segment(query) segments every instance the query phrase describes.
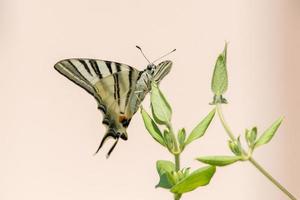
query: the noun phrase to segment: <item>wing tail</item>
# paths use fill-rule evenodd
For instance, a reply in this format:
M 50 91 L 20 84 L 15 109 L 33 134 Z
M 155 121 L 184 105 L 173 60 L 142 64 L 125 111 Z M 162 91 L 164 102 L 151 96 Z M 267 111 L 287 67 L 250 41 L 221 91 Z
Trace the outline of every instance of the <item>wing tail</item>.
M 118 139 L 113 129 L 109 128 L 108 130 L 102 139 L 98 148 L 94 154 L 95 155 L 98 153 L 103 146 L 106 141 L 111 137 L 114 139 Z

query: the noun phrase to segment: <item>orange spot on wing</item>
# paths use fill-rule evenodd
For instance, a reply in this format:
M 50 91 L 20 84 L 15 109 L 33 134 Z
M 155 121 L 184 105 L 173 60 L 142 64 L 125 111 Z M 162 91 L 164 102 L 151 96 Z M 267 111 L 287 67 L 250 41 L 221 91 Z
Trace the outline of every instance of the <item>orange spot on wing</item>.
M 125 115 L 121 115 L 120 117 L 119 115 L 119 122 L 124 122 L 122 121 L 127 120 L 127 117 Z

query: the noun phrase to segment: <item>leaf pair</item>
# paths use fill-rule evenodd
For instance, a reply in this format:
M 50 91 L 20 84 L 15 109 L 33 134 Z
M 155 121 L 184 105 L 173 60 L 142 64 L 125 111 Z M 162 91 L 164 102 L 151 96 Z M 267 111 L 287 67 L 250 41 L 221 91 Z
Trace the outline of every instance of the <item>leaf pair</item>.
M 173 163 L 169 161 L 159 160 L 161 161 L 157 161 L 157 170 L 160 177 L 160 181 L 156 187 L 161 187 L 166 189 L 170 189 L 171 193 L 181 194 L 189 192 L 196 189 L 196 188 L 207 185 L 210 181 L 214 174 L 216 170 L 214 166 L 209 166 L 201 168 L 189 174 L 189 170 L 187 169 L 183 171 L 176 172 L 174 163 Z M 181 176 L 177 174 L 181 173 Z
M 246 129 L 245 137 L 246 135 L 246 140 L 250 149 L 247 155 L 244 155 L 243 149 L 235 142 L 229 142 L 229 145 L 235 156 L 206 156 L 197 158 L 197 160 L 203 162 L 203 163 L 212 165 L 217 166 L 224 166 L 235 163 L 235 162 L 240 161 L 248 160 L 251 156 L 253 150 L 258 147 L 267 143 L 272 139 L 279 127 L 282 122 L 283 118 L 279 118 L 271 125 L 255 142 L 257 131 L 256 127 L 252 128 L 250 131 Z M 238 141 L 240 140 L 235 140 Z
M 171 125 L 172 110 L 170 105 L 165 97 L 156 84 L 152 84 L 151 101 L 151 106 L 153 119 L 141 106 L 141 112 L 145 126 L 148 131 L 153 138 L 159 143 L 169 149 L 173 147 L 178 142 L 180 150 L 181 151 L 189 144 L 195 140 L 203 136 L 211 122 L 215 114 L 215 108 L 197 125 L 187 137 L 185 129 L 183 128 L 179 130 L 177 136 L 177 141 L 174 141 L 176 138 L 171 135 L 172 134 L 170 129 Z M 164 125 L 168 128 L 162 132 L 159 127 L 159 125 Z

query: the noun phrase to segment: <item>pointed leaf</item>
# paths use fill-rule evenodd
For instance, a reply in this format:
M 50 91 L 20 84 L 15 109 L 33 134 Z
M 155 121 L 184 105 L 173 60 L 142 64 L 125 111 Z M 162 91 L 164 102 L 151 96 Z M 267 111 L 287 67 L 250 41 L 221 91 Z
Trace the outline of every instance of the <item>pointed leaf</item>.
M 215 172 L 216 168 L 213 166 L 208 166 L 199 169 L 193 172 L 185 178 L 180 181 L 174 186 L 171 188 L 171 192 L 179 194 L 181 194 L 192 191 L 201 186 L 207 185 L 210 181 Z
M 218 57 L 216 62 L 213 74 L 213 76 L 211 84 L 211 88 L 214 93 L 216 96 L 220 96 L 225 93 L 228 87 L 228 79 L 226 62 L 227 60 L 227 43 L 226 43 L 223 51 Z
M 160 160 L 156 162 L 156 165 L 157 171 L 160 177 L 160 181 L 159 182 L 156 186 L 156 187 L 160 187 L 164 188 L 169 189 L 175 184 L 174 179 L 172 176 L 172 172 L 176 171 L 175 170 L 175 164 L 169 161 L 161 160 Z
M 160 179 L 158 184 L 154 187 L 156 188 L 160 187 L 162 188 L 169 189 L 173 187 L 174 185 L 174 183 L 171 176 L 171 173 L 167 172 L 163 173 L 161 176 L 160 174 Z
M 240 160 L 243 159 L 239 156 L 204 156 L 206 157 L 201 157 L 197 158 L 197 160 L 206 164 L 217 166 L 224 166 L 235 163 L 235 162 Z
M 185 145 L 186 145 L 199 138 L 202 137 L 210 124 L 215 114 L 215 109 L 213 109 L 197 126 L 193 129 L 191 133 L 188 137 L 185 143 Z
M 173 162 L 164 160 L 158 160 L 156 163 L 157 172 L 160 174 L 162 174 L 166 172 L 170 172 L 175 171 L 175 164 Z
M 163 94 L 155 83 L 152 83 L 151 96 L 151 105 L 154 119 L 157 123 L 167 125 L 170 123 L 171 119 L 172 112 L 171 107 L 166 99 Z
M 283 120 L 283 118 L 281 117 L 275 121 L 259 138 L 256 142 L 255 144 L 255 148 L 256 148 L 262 145 L 267 143 L 271 140 L 281 124 Z
M 145 126 L 148 131 L 153 138 L 159 143 L 164 146 L 166 146 L 166 145 L 163 138 L 162 134 L 159 128 L 154 121 L 145 110 L 141 107 L 141 113 L 144 123 Z

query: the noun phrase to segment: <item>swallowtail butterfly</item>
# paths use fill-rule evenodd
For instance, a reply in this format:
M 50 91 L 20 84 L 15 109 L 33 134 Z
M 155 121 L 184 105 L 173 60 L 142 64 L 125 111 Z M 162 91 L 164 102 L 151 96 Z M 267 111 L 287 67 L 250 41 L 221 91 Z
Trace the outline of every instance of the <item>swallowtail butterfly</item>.
M 135 68 L 128 65 L 116 62 L 95 59 L 75 58 L 62 60 L 56 63 L 54 67 L 57 71 L 66 77 L 70 80 L 84 89 L 89 93 L 94 96 L 98 104 L 98 108 L 104 115 L 102 123 L 107 127 L 107 131 L 102 139 L 98 148 L 95 154 L 99 151 L 107 139 L 110 138 L 116 139 L 114 143 L 107 154 L 107 158 L 109 156 L 117 144 L 119 139 L 127 140 L 128 136 L 126 130 L 130 122 L 132 117 L 137 111 L 146 94 L 151 90 L 151 84 L 154 80 L 157 84 L 169 73 L 172 65 L 172 62 L 168 60 L 155 65 L 154 62 L 150 62 L 145 56 L 140 47 L 137 46 L 149 63 L 144 71 L 140 71 Z M 169 53 L 161 57 L 161 58 L 169 54 Z

